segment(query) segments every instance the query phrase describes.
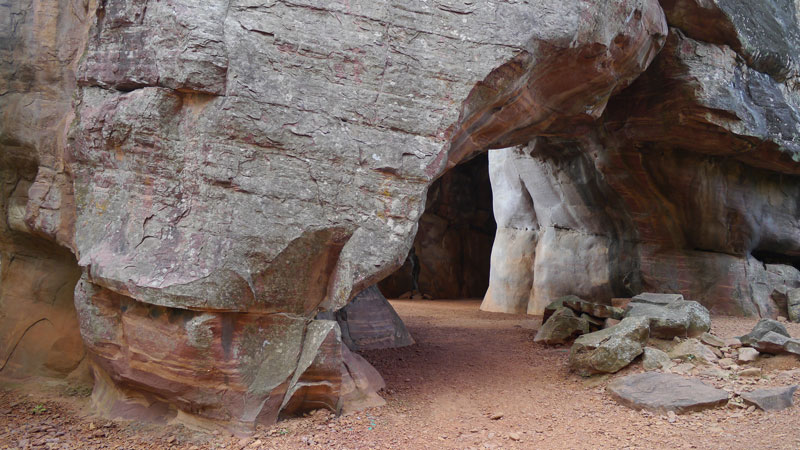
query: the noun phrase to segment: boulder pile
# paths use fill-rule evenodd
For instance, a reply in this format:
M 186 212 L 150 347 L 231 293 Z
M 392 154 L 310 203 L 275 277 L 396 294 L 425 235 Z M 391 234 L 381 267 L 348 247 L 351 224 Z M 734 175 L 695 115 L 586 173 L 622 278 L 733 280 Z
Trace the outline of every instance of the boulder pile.
M 703 337 L 710 328 L 711 323 L 709 311 L 697 302 L 686 300 L 679 294 L 643 293 L 619 304 L 627 304 L 624 308 L 616 306 L 592 303 L 573 296 L 562 297 L 553 301 L 545 308 L 543 323 L 534 340 L 544 344 L 563 344 L 577 337 L 570 351 L 570 366 L 573 371 L 585 376 L 600 373 L 614 373 L 626 366 L 644 352 L 650 338 L 668 339 L 689 338 L 669 353 L 656 353 L 657 348 L 647 352 L 648 364 L 655 368 L 666 368 L 672 361 L 699 358 L 708 362 L 715 362 L 719 357 L 696 337 Z M 722 341 L 714 337 L 705 337 L 705 341 L 712 341 L 722 345 Z

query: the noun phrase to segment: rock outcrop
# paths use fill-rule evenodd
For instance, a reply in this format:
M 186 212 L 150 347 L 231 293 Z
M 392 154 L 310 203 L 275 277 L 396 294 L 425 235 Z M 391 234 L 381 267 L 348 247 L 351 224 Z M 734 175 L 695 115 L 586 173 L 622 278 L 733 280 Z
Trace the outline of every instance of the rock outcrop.
M 610 97 L 629 85 L 646 69 L 664 43 L 667 30 L 663 12 L 655 0 L 627 0 L 612 6 L 582 2 L 389 4 L 361 1 L 248 4 L 213 1 L 200 5 L 183 1 L 114 0 L 82 3 L 65 0 L 38 9 L 15 4 L 2 43 L 11 63 L 3 87 L 3 170 L 12 172 L 2 198 L 9 228 L 3 232 L 4 255 L 30 236 L 72 251 L 83 274 L 75 296 L 80 329 L 97 383 L 93 402 L 109 414 L 171 416 L 188 423 L 230 427 L 239 431 L 309 407 L 343 408 L 348 386 L 376 388 L 379 383 L 357 383 L 351 366 L 336 322 L 314 319 L 319 312 L 340 310 L 359 292 L 399 268 L 413 241 L 429 186 L 443 171 L 488 149 L 522 144 L 543 133 L 569 135 L 600 117 Z M 78 277 L 74 259 L 65 285 L 68 293 Z M 24 300 L 4 296 L 4 311 Z
M 798 21 L 796 4 L 787 0 L 765 2 L 668 0 L 661 2 L 671 28 L 666 44 L 651 66 L 628 88 L 612 97 L 598 125 L 576 137 L 546 136 L 514 149 L 490 152 L 490 169 L 499 229 L 493 252 L 509 263 L 492 263 L 491 283 L 483 308 L 510 312 L 524 309 L 539 315 L 549 299 L 572 293 L 602 304 L 614 297 L 629 297 L 644 291 L 682 293 L 718 313 L 772 317 L 786 314 L 788 292 L 800 284 L 800 211 L 795 200 L 800 193 L 800 97 L 797 86 Z
M 420 222 L 431 186 L 444 172 L 487 151 L 496 229 L 484 310 L 539 314 L 550 300 L 570 293 L 603 304 L 644 291 L 679 292 L 717 312 L 772 316 L 787 305 L 790 290 L 800 287 L 800 206 L 796 6 L 788 0 L 765 2 L 668 0 L 482 2 L 244 1 L 133 0 L 22 2 L 0 4 L 0 70 L 1 271 L 0 330 L 3 368 L 70 373 L 85 360 L 97 379 L 92 401 L 110 416 L 175 418 L 185 423 L 247 432 L 257 423 L 322 406 L 339 411 L 377 403 L 381 382 L 369 365 L 343 345 L 338 323 L 316 317 L 342 309 L 359 293 L 400 268 L 421 225 L 429 237 L 457 236 L 462 247 L 432 255 L 485 255 L 486 242 L 465 242 L 468 231 L 443 232 Z M 464 280 L 465 260 L 449 279 Z M 442 204 L 432 214 L 455 221 Z M 623 359 L 642 353 L 632 344 Z

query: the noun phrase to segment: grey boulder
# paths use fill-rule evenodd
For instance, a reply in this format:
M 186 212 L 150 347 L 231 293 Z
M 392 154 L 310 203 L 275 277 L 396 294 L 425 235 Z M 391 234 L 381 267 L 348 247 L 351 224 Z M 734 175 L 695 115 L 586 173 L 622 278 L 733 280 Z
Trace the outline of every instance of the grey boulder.
M 787 294 L 787 299 L 788 317 L 790 321 L 795 322 L 800 322 L 800 288 L 796 288 L 788 291 Z
M 625 367 L 638 356 L 643 353 L 644 346 L 649 336 L 648 320 L 644 318 L 626 318 L 616 325 L 596 332 L 582 335 L 575 342 L 571 348 L 569 356 L 569 367 L 582 376 L 588 376 L 600 373 L 614 373 Z
M 631 302 L 626 310 L 626 317 L 643 317 L 649 320 L 651 337 L 670 339 L 677 336 L 697 336 L 709 330 L 711 323 L 709 311 L 697 302 L 677 299 L 663 305 L 651 303 Z
M 607 391 L 620 403 L 631 408 L 639 410 L 643 409 L 659 413 L 664 413 L 672 411 L 678 414 L 712 408 L 725 404 L 728 400 L 729 394 L 697 380 L 682 377 L 678 375 L 653 372 L 646 372 L 617 379 L 608 385 Z
M 751 392 L 741 394 L 742 399 L 747 403 L 755 406 L 765 411 L 776 411 L 786 409 L 793 406 L 793 395 L 799 386 L 794 386 L 754 390 Z
M 791 337 L 785 327 L 778 321 L 771 319 L 761 319 L 754 327 L 751 332 L 739 338 L 743 345 L 751 346 L 768 333 L 773 332 L 788 338 Z
M 590 325 L 588 321 L 581 317 L 577 317 L 571 309 L 565 307 L 561 307 L 556 310 L 542 326 L 534 338 L 534 342 L 549 344 L 562 344 L 567 342 L 582 334 L 590 332 Z

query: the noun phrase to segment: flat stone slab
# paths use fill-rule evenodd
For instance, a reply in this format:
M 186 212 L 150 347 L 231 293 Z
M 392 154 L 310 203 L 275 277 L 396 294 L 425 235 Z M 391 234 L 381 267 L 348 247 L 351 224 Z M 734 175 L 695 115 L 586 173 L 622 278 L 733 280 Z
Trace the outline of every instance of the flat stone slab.
M 683 295 L 679 294 L 646 293 L 641 293 L 641 294 L 634 296 L 631 301 L 633 303 L 640 303 L 658 305 L 663 306 L 678 301 L 684 300 Z
M 793 394 L 799 387 L 795 385 L 793 386 L 755 390 L 751 392 L 741 394 L 742 399 L 747 403 L 755 406 L 765 411 L 776 411 L 786 409 L 793 406 Z
M 686 378 L 678 375 L 653 372 L 647 372 L 618 379 L 608 385 L 607 389 L 615 400 L 624 405 L 637 410 L 643 409 L 654 412 L 661 413 L 672 411 L 678 414 L 714 408 L 726 404 L 730 395 L 725 391 L 713 387 L 696 379 Z
M 598 318 L 611 318 L 621 320 L 624 318 L 625 312 L 622 308 L 618 308 L 613 306 L 594 303 L 575 298 L 576 299 L 567 299 L 563 301 L 563 305 L 578 313 L 585 313 Z

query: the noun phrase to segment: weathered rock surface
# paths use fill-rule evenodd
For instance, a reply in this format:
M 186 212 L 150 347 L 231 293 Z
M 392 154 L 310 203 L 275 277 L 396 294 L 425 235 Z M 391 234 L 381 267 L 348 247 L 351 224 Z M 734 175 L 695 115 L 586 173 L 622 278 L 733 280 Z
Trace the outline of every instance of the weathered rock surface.
M 649 319 L 651 336 L 658 338 L 670 339 L 677 336 L 698 336 L 710 329 L 711 320 L 709 311 L 697 302 L 682 300 L 674 300 L 665 304 L 647 303 L 631 302 L 625 313 L 625 317 L 643 317 Z
M 796 288 L 791 290 L 787 292 L 787 300 L 788 318 L 793 322 L 800 322 L 800 288 Z
M 614 373 L 625 367 L 638 356 L 642 353 L 649 335 L 649 328 L 647 318 L 626 318 L 618 325 L 598 331 L 580 336 L 571 347 L 569 357 L 569 368 L 582 376 L 588 376 L 600 373 Z
M 694 363 L 717 364 L 718 358 L 712 350 L 698 340 L 691 338 L 683 341 L 670 350 L 669 355 L 670 359 L 678 359 Z
M 724 405 L 728 400 L 729 394 L 697 380 L 682 377 L 678 375 L 653 372 L 646 372 L 617 379 L 608 385 L 607 390 L 618 402 L 633 409 L 664 413 L 671 411 L 679 414 L 713 408 Z
M 738 350 L 737 362 L 742 363 L 746 363 L 755 361 L 760 355 L 759 351 L 753 348 L 743 347 Z
M 352 374 L 350 358 L 333 321 L 314 320 L 318 313 L 340 310 L 359 292 L 401 267 L 420 227 L 434 264 L 456 255 L 464 258 L 451 275 L 428 271 L 451 287 L 485 250 L 486 243 L 464 242 L 470 231 L 448 227 L 460 216 L 444 213 L 449 196 L 423 221 L 425 197 L 436 197 L 434 182 L 445 170 L 493 148 L 488 157 L 496 225 L 484 310 L 539 314 L 550 299 L 572 293 L 599 304 L 645 291 L 682 293 L 716 312 L 771 317 L 788 307 L 788 292 L 800 286 L 800 203 L 800 97 L 797 90 L 797 20 L 792 2 L 592 1 L 465 2 L 283 1 L 239 3 L 135 0 L 61 1 L 38 3 L 25 1 L 0 4 L 0 164 L 1 335 L 4 367 L 70 373 L 82 358 L 69 296 L 81 270 L 85 279 L 76 291 L 82 337 L 98 381 L 93 402 L 110 414 L 166 417 L 242 429 L 311 407 L 343 408 L 354 397 L 375 404 L 373 377 Z M 621 361 L 636 352 L 633 343 L 619 354 Z M 485 280 L 467 283 L 472 293 Z M 210 330 L 212 347 L 201 351 Z M 43 280 L 43 291 L 29 289 Z
M 589 302 L 582 300 L 568 299 L 563 302 L 563 304 L 577 313 L 585 313 L 601 319 L 610 318 L 620 320 L 624 318 L 625 311 L 623 309 L 612 306 Z
M 373 285 L 360 293 L 345 307 L 333 313 L 327 312 L 318 314 L 317 318 L 336 320 L 340 327 L 342 342 L 354 351 L 384 348 L 393 348 L 406 346 L 414 344 L 414 341 L 401 319 L 391 305 L 382 294 L 377 286 Z
M 529 237 L 529 249 L 513 248 L 517 254 L 537 255 L 553 211 L 553 197 L 570 213 L 556 217 L 558 243 L 571 250 L 544 255 L 551 261 L 568 261 L 570 280 L 560 279 L 535 266 L 520 278 L 519 289 L 541 280 L 550 294 L 578 287 L 580 296 L 601 303 L 613 297 L 628 297 L 642 291 L 680 293 L 719 313 L 772 317 L 785 311 L 788 290 L 800 287 L 800 273 L 796 268 L 800 251 L 800 211 L 796 203 L 800 170 L 800 101 L 796 81 L 797 8 L 791 1 L 763 2 L 677 0 L 662 2 L 672 27 L 667 43 L 651 66 L 629 88 L 612 97 L 602 119 L 603 128 L 577 138 L 541 138 L 514 154 L 490 159 L 496 209 L 526 210 L 514 219 L 515 229 Z M 572 250 L 584 256 L 573 261 Z M 769 38 L 782 44 L 769 45 Z
M 776 411 L 786 409 L 793 406 L 793 395 L 799 386 L 784 387 L 765 389 L 758 389 L 751 392 L 742 393 L 741 396 L 746 403 L 751 404 L 765 411 Z
M 684 299 L 683 295 L 679 294 L 646 293 L 642 293 L 635 296 L 631 299 L 631 303 L 640 303 L 664 306 L 677 301 L 683 301 Z
M 550 345 L 557 344 L 564 344 L 583 334 L 589 333 L 590 329 L 590 324 L 586 319 L 577 316 L 570 308 L 562 307 L 554 312 L 541 327 L 534 338 L 534 342 L 537 342 Z
M 374 369 L 343 346 L 337 321 L 313 320 L 282 314 L 237 314 L 176 309 L 139 302 L 82 279 L 77 285 L 75 301 L 84 342 L 92 355 L 94 376 L 97 381 L 93 398 L 96 407 L 107 414 L 144 420 L 163 420 L 186 415 L 199 427 L 223 426 L 240 433 L 247 432 L 254 422 L 274 422 L 279 416 L 325 407 L 335 411 L 353 407 L 347 401 L 374 403 L 376 392 L 362 389 L 380 389 L 383 385 L 375 380 Z
M 572 295 L 568 295 L 556 299 L 552 301 L 544 308 L 542 316 L 543 324 L 558 310 L 563 307 L 565 302 L 570 300 L 575 301 L 583 301 L 576 296 Z
M 783 324 L 775 320 L 769 319 L 761 319 L 748 334 L 747 334 L 738 338 L 743 345 L 753 346 L 753 345 L 767 334 L 771 332 L 789 338 L 791 337 Z
M 705 332 L 700 337 L 700 339 L 703 343 L 713 347 L 720 348 L 725 347 L 726 345 L 725 341 L 721 338 L 709 333 Z
M 664 369 L 668 369 L 675 364 L 667 353 L 652 347 L 645 347 L 643 353 L 642 360 L 644 369 L 650 371 Z

